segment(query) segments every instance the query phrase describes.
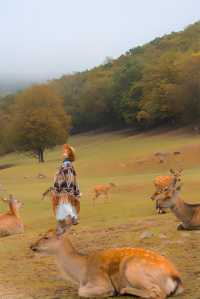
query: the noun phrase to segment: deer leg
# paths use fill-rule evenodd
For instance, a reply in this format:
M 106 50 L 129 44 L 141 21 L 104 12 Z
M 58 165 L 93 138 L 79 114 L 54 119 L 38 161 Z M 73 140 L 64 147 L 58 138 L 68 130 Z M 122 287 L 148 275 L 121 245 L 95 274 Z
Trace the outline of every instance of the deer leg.
M 185 228 L 182 222 L 181 225 L 180 223 L 177 227 L 177 230 L 180 230 L 178 231 L 183 230 L 187 230 L 186 226 Z
M 134 295 L 132 296 L 137 296 L 141 298 L 154 299 L 165 299 L 166 297 L 166 295 L 162 292 L 160 288 L 156 286 L 155 288 L 150 291 L 146 290 L 136 289 L 138 288 L 128 287 L 124 288 L 120 291 L 120 295 L 129 294 Z
M 120 295 L 131 294 L 129 295 L 137 296 L 141 298 L 149 298 L 149 294 L 148 292 L 144 290 L 140 290 L 135 288 L 129 287 L 125 287 L 127 288 L 122 288 L 124 289 L 120 290 Z
M 88 278 L 89 281 L 88 282 L 86 285 L 80 286 L 78 293 L 80 297 L 105 297 L 112 296 L 116 295 L 116 291 L 109 278 L 106 273 L 100 272 L 97 276 L 96 278 Z
M 77 199 L 76 198 L 74 206 L 77 213 L 78 216 L 80 212 L 80 201 Z
M 95 202 L 99 195 L 96 191 L 93 198 L 92 197 L 93 201 L 93 206 L 95 206 Z
M 115 291 L 111 288 L 108 287 L 108 288 L 100 286 L 96 286 L 90 287 L 84 286 L 79 288 L 78 295 L 81 297 L 107 297 L 115 295 Z
M 109 200 L 109 197 L 107 192 L 106 195 L 107 200 Z
M 123 295 L 124 294 L 130 294 L 141 298 L 154 299 L 164 299 L 168 296 L 163 288 L 159 283 L 158 276 L 162 273 L 158 268 L 158 271 L 151 273 L 152 268 L 144 265 L 138 260 L 132 257 L 128 257 L 121 265 L 120 270 L 120 289 L 119 293 Z M 164 277 L 159 278 L 162 280 Z
M 200 230 L 200 226 L 188 226 L 183 223 L 182 223 L 177 226 L 177 230 L 180 230 L 178 231 L 183 230 L 191 231 L 194 230 Z
M 200 226 L 192 226 L 188 228 L 186 229 L 188 230 L 200 230 Z
M 158 214 L 163 214 L 167 212 L 159 206 L 158 201 L 156 201 L 156 210 Z
M 106 191 L 105 193 L 104 191 L 104 197 L 103 202 L 106 203 L 107 195 Z
M 93 208 L 95 205 L 95 195 L 92 199 L 93 203 Z
M 156 202 L 156 210 L 158 214 L 160 214 L 160 210 L 159 205 L 157 199 Z
M 104 198 L 104 203 L 107 201 L 108 201 L 109 197 L 108 198 L 108 193 L 106 192 L 103 194 L 105 195 Z M 105 200 L 106 198 L 106 201 Z
M 54 215 L 55 216 L 56 215 L 56 211 L 58 204 L 59 200 L 58 197 L 52 197 L 52 207 Z

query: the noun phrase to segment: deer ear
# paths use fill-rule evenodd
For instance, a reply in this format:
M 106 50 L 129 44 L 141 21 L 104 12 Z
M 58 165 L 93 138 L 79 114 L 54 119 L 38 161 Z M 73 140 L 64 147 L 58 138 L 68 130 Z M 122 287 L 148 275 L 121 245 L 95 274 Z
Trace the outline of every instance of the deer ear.
M 181 184 L 176 187 L 176 191 L 180 191 L 182 186 Z

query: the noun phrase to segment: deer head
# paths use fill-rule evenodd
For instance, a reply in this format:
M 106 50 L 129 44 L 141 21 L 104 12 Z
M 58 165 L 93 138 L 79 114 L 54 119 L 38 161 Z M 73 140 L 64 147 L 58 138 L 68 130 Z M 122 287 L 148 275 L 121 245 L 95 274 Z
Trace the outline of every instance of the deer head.
M 30 246 L 30 248 L 32 251 L 46 255 L 55 255 L 61 248 L 62 250 L 62 243 L 63 239 L 67 240 L 66 233 L 62 235 L 57 235 L 55 231 L 54 230 L 50 230 L 46 232 L 40 239 Z
M 157 200 L 158 195 L 159 195 L 170 188 L 174 186 L 175 188 L 175 185 L 180 187 L 181 183 L 181 176 L 183 169 L 176 170 L 170 169 L 170 173 L 172 174 L 172 178 L 171 183 L 167 186 L 163 188 L 162 187 L 156 188 L 156 191 L 155 192 L 151 197 L 152 200 Z
M 181 184 L 177 184 L 179 183 L 174 179 L 171 185 L 162 189 L 156 191 L 152 197 L 151 197 L 152 199 L 157 201 L 158 207 L 162 209 L 163 208 L 172 208 L 175 206 L 177 197 L 178 197 L 179 193 L 179 192 L 181 189 Z
M 181 181 L 181 177 L 183 169 L 181 168 L 177 170 L 170 169 L 170 172 L 173 176 L 175 180 L 176 179 L 177 182 L 180 182 Z
M 9 199 L 5 198 L 0 198 L 3 202 L 8 204 L 10 209 L 10 212 L 14 215 L 19 218 L 19 210 L 23 205 L 23 203 L 14 197 L 13 196 L 11 193 L 8 198 Z

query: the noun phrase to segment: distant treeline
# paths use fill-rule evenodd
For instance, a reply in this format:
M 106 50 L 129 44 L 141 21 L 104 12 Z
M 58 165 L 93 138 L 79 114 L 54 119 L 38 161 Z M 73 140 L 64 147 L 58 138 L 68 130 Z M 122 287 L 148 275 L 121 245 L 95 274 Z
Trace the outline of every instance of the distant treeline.
M 64 110 L 71 120 L 71 127 L 74 132 L 79 132 L 104 127 L 120 128 L 126 126 L 130 126 L 140 128 L 155 127 L 164 124 L 188 124 L 199 121 L 200 115 L 200 21 L 180 32 L 167 35 L 161 38 L 157 38 L 151 42 L 143 46 L 131 49 L 125 54 L 114 60 L 109 58 L 101 66 L 83 72 L 64 76 L 59 79 L 48 82 L 48 87 L 60 98 L 64 100 Z M 16 96 L 10 96 L 0 101 L 0 124 L 2 128 L 5 127 L 5 123 L 8 111 L 14 102 L 17 106 Z
M 61 79 L 51 81 L 50 84 L 64 100 L 66 110 L 72 117 L 73 127 L 75 131 L 84 131 L 105 126 L 121 127 L 126 125 L 135 127 L 135 126 L 143 128 L 153 126 L 159 126 L 164 123 L 181 124 L 187 124 L 198 120 L 200 116 L 200 22 L 190 26 L 183 31 L 178 33 L 172 33 L 161 38 L 157 38 L 144 46 L 135 48 L 130 50 L 124 55 L 115 60 L 109 59 L 102 65 L 91 70 L 76 74 L 63 76 Z

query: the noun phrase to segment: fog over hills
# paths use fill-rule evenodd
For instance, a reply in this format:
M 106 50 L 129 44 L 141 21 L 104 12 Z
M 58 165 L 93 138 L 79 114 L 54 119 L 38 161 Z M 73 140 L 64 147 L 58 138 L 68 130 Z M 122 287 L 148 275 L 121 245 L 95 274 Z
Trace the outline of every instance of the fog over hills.
M 34 84 L 41 83 L 46 81 L 45 79 L 37 78 L 30 78 L 10 76 L 5 76 L 7 77 L 0 77 L 0 97 L 10 94 L 14 93 L 30 86 Z

